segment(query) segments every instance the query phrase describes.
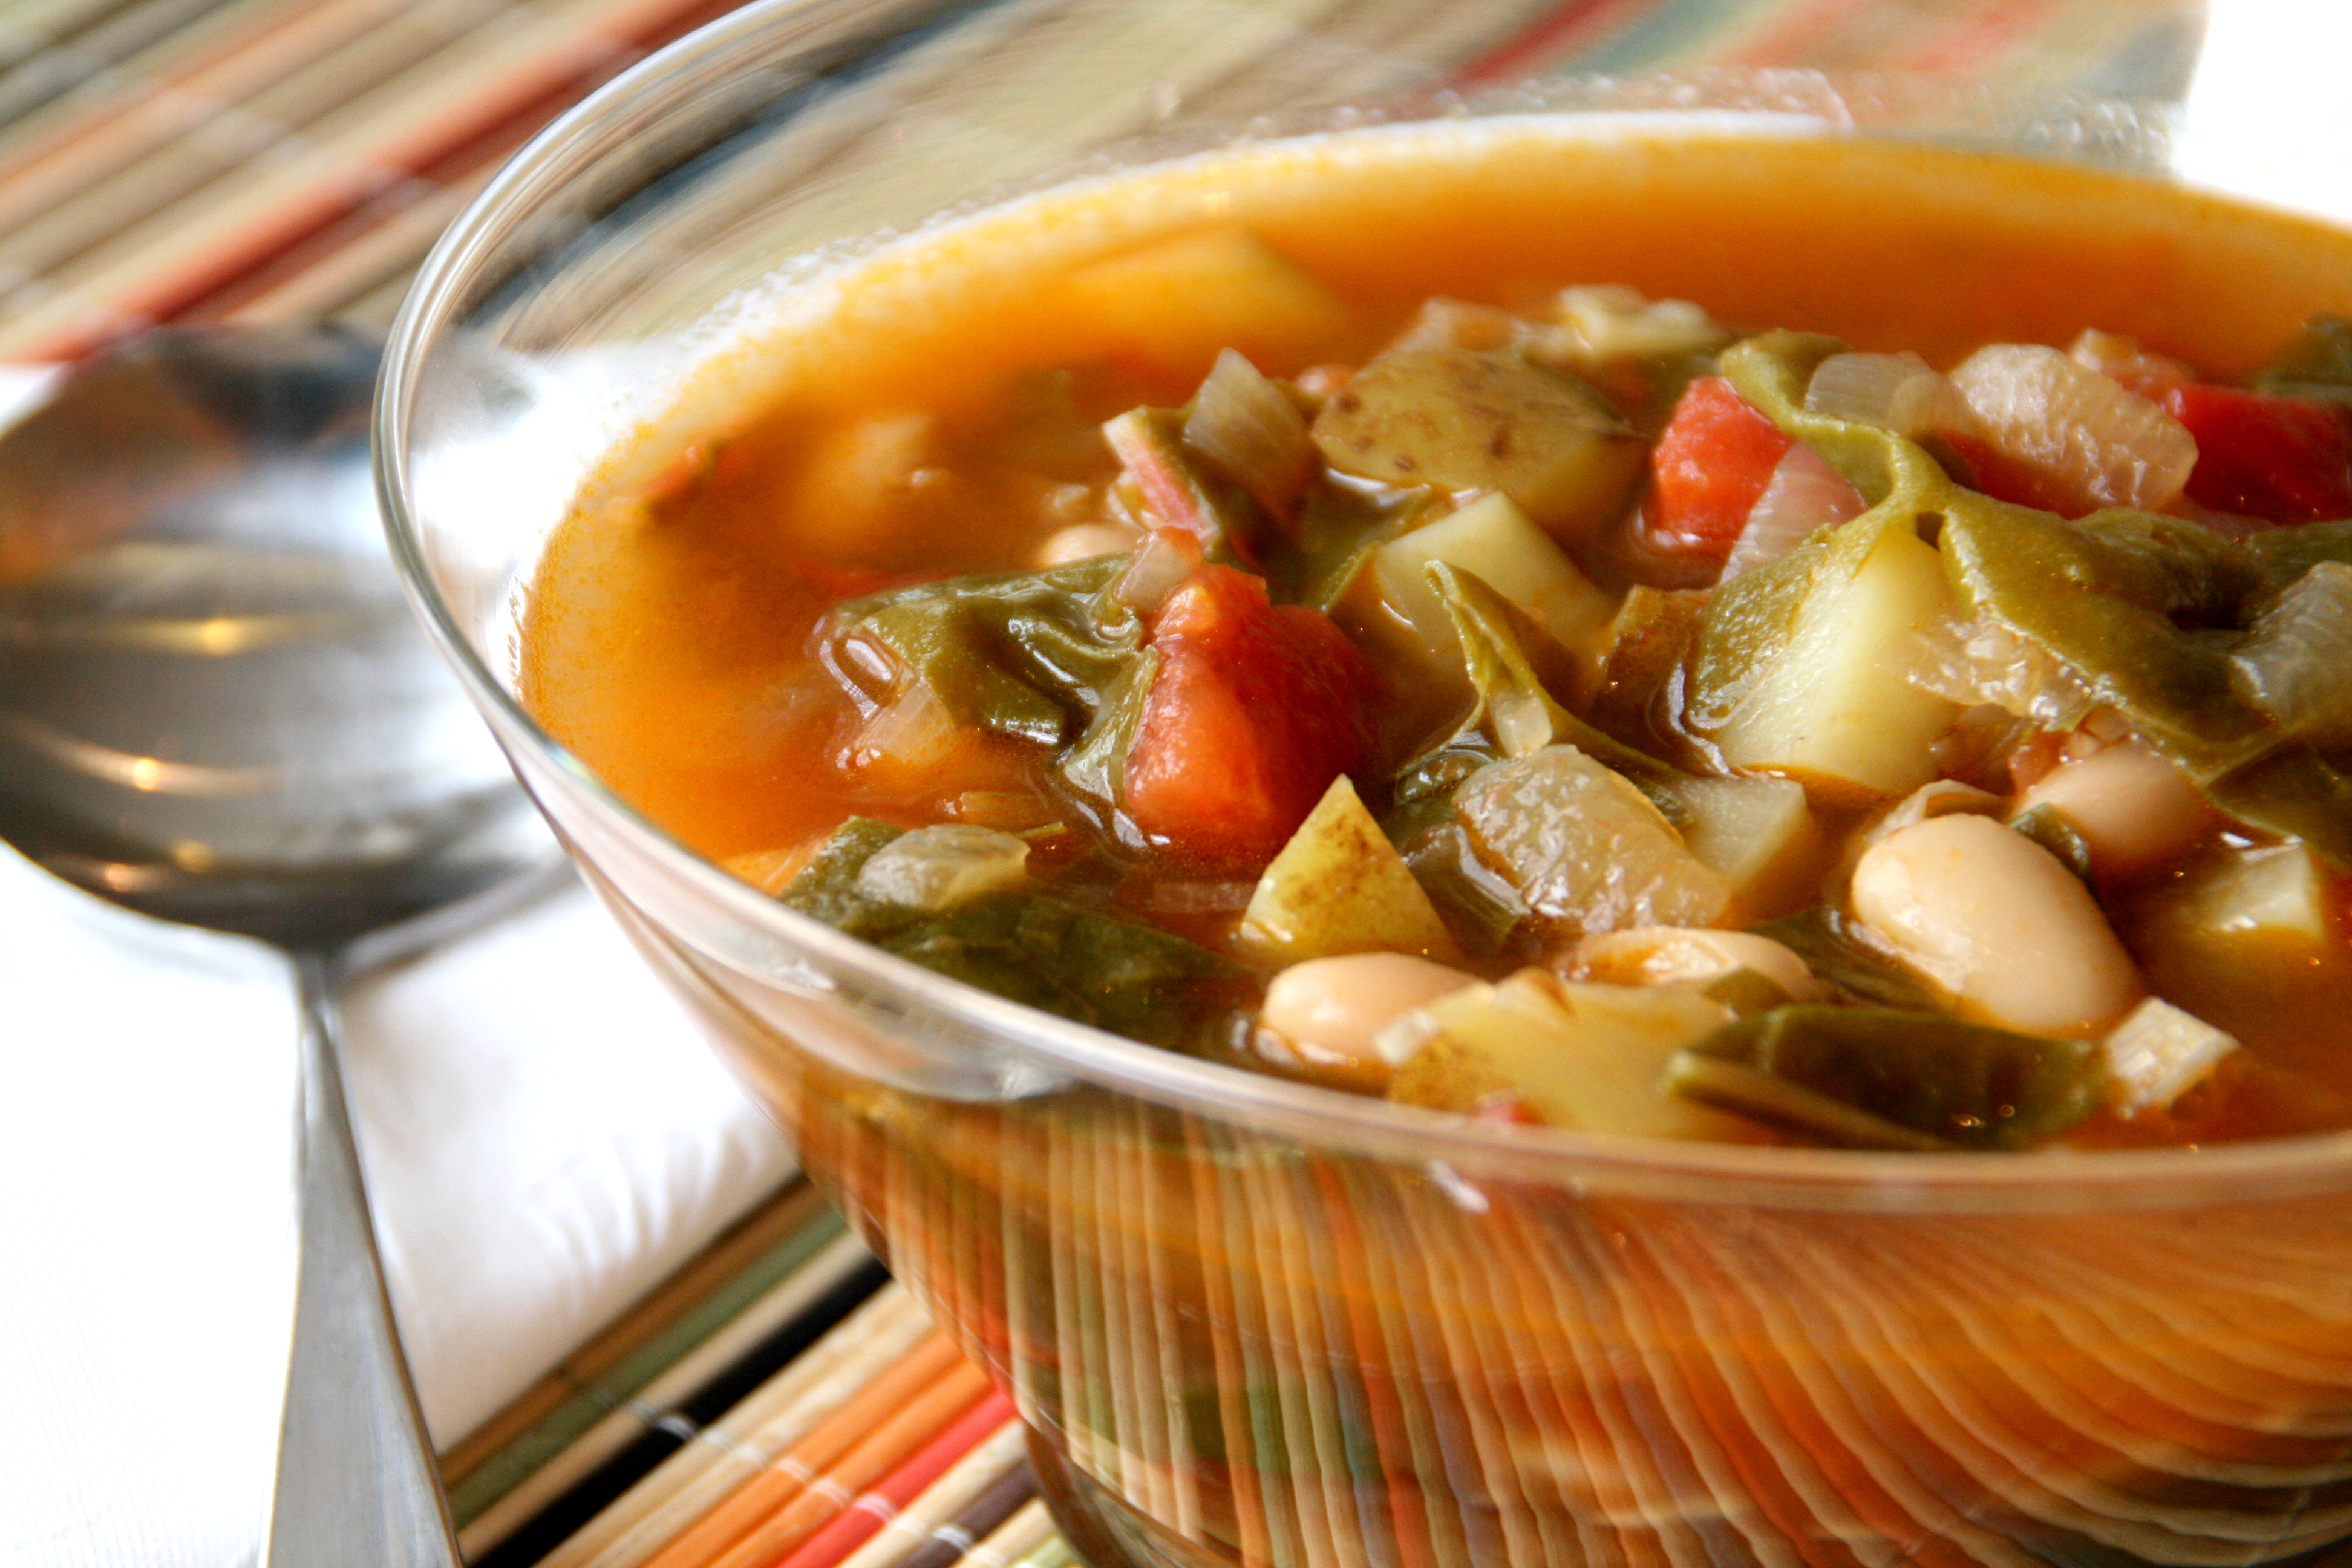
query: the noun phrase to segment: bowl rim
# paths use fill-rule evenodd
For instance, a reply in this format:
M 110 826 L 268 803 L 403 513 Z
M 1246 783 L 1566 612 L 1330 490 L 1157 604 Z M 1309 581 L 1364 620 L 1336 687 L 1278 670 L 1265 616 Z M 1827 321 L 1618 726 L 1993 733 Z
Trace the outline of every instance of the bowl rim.
M 738 71 L 745 59 L 772 67 L 810 18 L 859 9 L 857 0 L 756 0 L 647 56 L 560 116 L 516 153 L 444 233 L 419 269 L 388 333 L 373 424 L 376 486 L 391 549 L 413 605 L 518 769 L 559 790 L 695 894 L 912 1016 L 938 1019 L 1054 1075 L 1296 1142 L 1425 1165 L 1444 1174 L 1774 1206 L 1893 1212 L 1984 1213 L 2086 1208 L 2158 1208 L 2314 1196 L 2352 1185 L 2352 1131 L 2230 1144 L 2001 1156 L 1875 1152 L 1674 1142 L 1545 1127 L 1500 1127 L 1259 1074 L 1140 1044 L 1005 1000 L 873 947 L 779 903 L 695 853 L 627 803 L 547 733 L 483 658 L 436 584 L 412 498 L 410 429 L 424 369 L 454 324 L 453 302 L 530 201 L 595 165 L 594 142 L 634 114 L 651 114 L 698 73 Z

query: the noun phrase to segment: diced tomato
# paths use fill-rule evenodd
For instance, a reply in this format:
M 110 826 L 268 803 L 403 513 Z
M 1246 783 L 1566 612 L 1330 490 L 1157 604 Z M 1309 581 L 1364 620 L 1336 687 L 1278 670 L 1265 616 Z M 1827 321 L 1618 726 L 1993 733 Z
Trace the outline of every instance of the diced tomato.
M 1794 442 L 1738 395 L 1725 377 L 1708 376 L 1689 382 L 1651 454 L 1652 484 L 1644 509 L 1646 524 L 1660 543 L 1701 552 L 1727 553 L 1776 468 Z
M 2196 437 L 2199 456 L 2185 489 L 2190 499 L 2215 510 L 2284 525 L 2352 518 L 2352 433 L 2338 410 L 2309 400 L 2206 384 L 2176 387 L 2165 396 L 2165 407 Z
M 1228 864 L 1261 865 L 1280 848 L 1339 774 L 1360 769 L 1370 760 L 1373 740 L 1374 675 L 1368 662 L 1325 614 L 1300 605 L 1272 606 L 1262 578 L 1234 568 L 1204 564 L 1168 597 L 1150 626 L 1150 646 L 1160 659 L 1126 763 L 1126 812 L 1143 833 L 1188 855 Z

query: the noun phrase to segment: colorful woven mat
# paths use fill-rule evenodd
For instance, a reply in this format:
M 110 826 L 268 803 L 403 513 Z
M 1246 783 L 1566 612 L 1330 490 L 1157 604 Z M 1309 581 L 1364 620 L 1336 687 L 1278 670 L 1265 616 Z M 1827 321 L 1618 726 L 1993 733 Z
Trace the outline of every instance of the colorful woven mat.
M 533 130 L 643 54 L 727 8 L 724 0 L 12 0 L 0 9 L 0 361 L 59 360 L 155 322 L 338 317 L 381 327 L 438 231 Z M 805 1184 L 782 1191 L 444 1459 L 468 1559 L 494 1568 L 1057 1568 L 1070 1558 L 1036 1500 L 1010 1405 L 950 1346 Z M 1896 68 L 1942 78 L 2091 91 L 2178 92 L 2195 54 L 2202 7 L 2189 0 L 1450 0 L 1359 6 L 1349 42 L 1368 48 L 1442 30 L 1468 82 L 1568 68 L 1628 73 L 1715 65 Z

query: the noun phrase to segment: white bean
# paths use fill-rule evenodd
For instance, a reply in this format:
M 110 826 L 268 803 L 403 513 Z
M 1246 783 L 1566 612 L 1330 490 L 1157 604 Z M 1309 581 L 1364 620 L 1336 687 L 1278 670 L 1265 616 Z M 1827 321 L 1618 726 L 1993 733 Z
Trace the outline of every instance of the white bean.
M 1706 984 L 1740 969 L 1751 970 L 1778 984 L 1791 996 L 1802 1000 L 1817 994 L 1820 989 L 1805 963 L 1783 943 L 1754 933 L 1710 929 L 1652 926 L 1585 937 L 1572 952 L 1576 977 L 1608 984 L 1636 985 Z
M 1478 982 L 1474 975 L 1415 956 L 1378 952 L 1311 960 L 1285 968 L 1269 985 L 1260 1015 L 1260 1025 L 1287 1038 L 1307 1062 L 1344 1076 L 1377 1081 L 1386 1077 L 1387 1066 L 1373 1049 L 1373 1039 L 1386 1025 L 1414 1008 Z
M 1972 1016 L 2024 1033 L 2076 1037 L 2098 1034 L 2119 1019 L 2146 991 L 2137 972 L 2087 889 L 2049 852 L 1996 820 L 1973 815 L 1952 815 L 1919 822 L 1882 840 L 1860 858 L 1850 891 L 1855 914 L 1905 959 L 1946 988 Z
M 2157 752 L 2134 742 L 2107 747 L 2055 769 L 2023 793 L 2017 805 L 2020 812 L 2047 805 L 2078 831 L 2088 847 L 2095 870 L 2103 877 L 2127 877 L 2163 866 L 2205 837 L 2212 827 L 2212 816 L 2200 795 L 2176 766 Z
M 1046 570 L 1093 557 L 1131 552 L 1143 538 L 1137 530 L 1111 523 L 1081 523 L 1061 529 L 1047 537 L 1039 547 L 1034 566 L 1039 570 Z

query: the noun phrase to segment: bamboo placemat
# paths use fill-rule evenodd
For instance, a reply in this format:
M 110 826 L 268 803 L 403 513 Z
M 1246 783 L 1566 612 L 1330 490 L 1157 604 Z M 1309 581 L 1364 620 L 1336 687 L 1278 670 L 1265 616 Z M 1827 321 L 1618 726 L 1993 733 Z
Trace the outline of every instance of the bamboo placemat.
M 504 159 L 549 118 L 646 53 L 727 8 L 724 0 L 11 0 L 0 8 L 0 361 L 61 360 L 157 322 L 338 318 L 383 327 L 433 238 Z M 782 1191 L 443 1459 L 468 1559 L 488 1568 L 1060 1568 L 1071 1559 L 1036 1500 L 1010 1405 L 949 1345 L 805 1184 Z M 1709 66 L 1876 67 L 2029 87 L 2179 92 L 2194 53 L 2201 9 L 2191 0 L 1402 0 L 1356 7 L 1314 52 L 1275 51 L 1255 71 L 1328 70 L 1436 34 L 1469 65 L 1465 82 L 1570 67 L 1623 73 Z

